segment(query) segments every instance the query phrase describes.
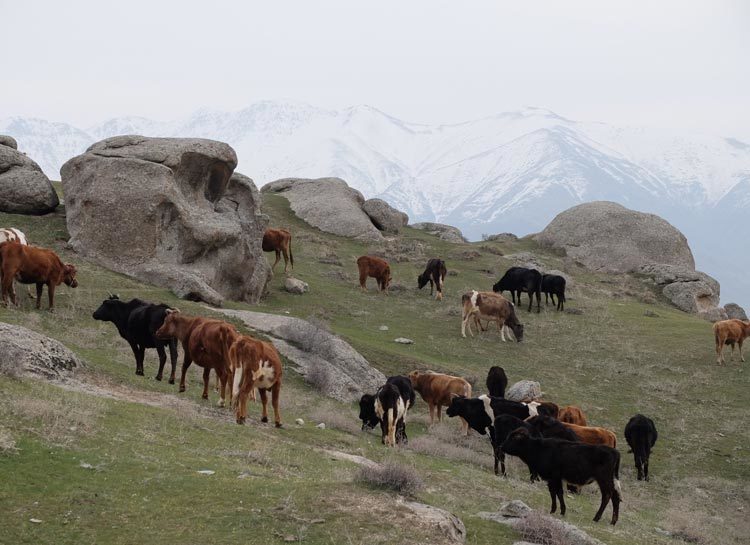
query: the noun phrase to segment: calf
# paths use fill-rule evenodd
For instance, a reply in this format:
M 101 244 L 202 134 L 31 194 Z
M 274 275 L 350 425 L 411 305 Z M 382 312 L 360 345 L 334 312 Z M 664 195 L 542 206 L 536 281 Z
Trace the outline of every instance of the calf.
M 407 443 L 408 439 L 405 428 L 405 416 L 414 404 L 415 400 L 415 392 L 408 377 L 400 376 L 392 376 L 387 379 L 386 384 L 392 384 L 398 389 L 404 405 L 404 416 L 401 420 L 397 421 L 396 440 L 399 443 Z M 360 410 L 359 417 L 362 421 L 362 431 L 372 429 L 377 425 L 381 423 L 381 419 L 376 412 L 375 408 L 376 396 L 369 394 L 364 394 L 360 400 Z
M 408 376 L 414 390 L 419 393 L 424 400 L 428 404 L 430 415 L 430 425 L 434 424 L 436 412 L 438 421 L 442 421 L 442 406 L 449 406 L 454 396 L 463 396 L 467 397 L 471 396 L 471 385 L 463 378 L 431 372 L 412 371 Z M 464 420 L 464 431 L 468 434 L 468 427 Z
M 557 310 L 560 311 L 564 310 L 566 281 L 564 277 L 557 275 L 545 275 L 542 276 L 541 285 L 541 292 L 545 294 L 545 305 L 548 301 L 548 296 L 552 299 L 552 303 L 555 304 L 555 296 L 557 296 Z
M 271 392 L 276 428 L 282 427 L 279 405 L 283 371 L 280 356 L 272 344 L 258 340 L 246 335 L 237 335 L 229 350 L 228 354 L 232 387 L 232 405 L 235 410 L 237 424 L 244 424 L 247 416 L 247 407 L 248 399 L 257 387 L 260 394 L 262 405 L 262 411 L 261 422 L 268 423 L 267 392 Z
M 486 380 L 487 391 L 490 396 L 504 398 L 504 395 L 508 380 L 503 368 L 498 366 L 492 366 L 489 371 Z
M 177 359 L 177 343 L 175 339 L 164 340 L 156 338 L 156 332 L 162 324 L 170 307 L 163 304 L 152 304 L 139 299 L 133 299 L 127 303 L 120 300 L 116 295 L 112 295 L 101 304 L 93 314 L 93 319 L 113 323 L 117 329 L 121 337 L 129 343 L 136 361 L 136 375 L 144 376 L 143 364 L 146 348 L 155 348 L 159 358 L 159 368 L 155 379 L 161 382 L 166 359 L 165 347 L 169 348 L 171 365 L 170 384 L 174 384 Z
M 282 253 L 285 263 L 284 272 L 287 272 L 288 261 L 294 269 L 292 250 L 291 246 L 292 236 L 288 230 L 284 229 L 276 229 L 268 228 L 264 233 L 262 241 L 262 251 L 267 252 L 274 251 L 276 259 L 272 267 L 272 271 L 280 260 Z
M 443 297 L 443 290 L 442 290 L 447 272 L 447 269 L 444 261 L 440 259 L 434 258 L 429 260 L 423 273 L 418 276 L 418 288 L 421 290 L 429 281 L 431 288 L 430 295 L 433 295 L 433 284 L 437 290 L 436 299 L 441 301 Z
M 359 271 L 359 280 L 360 286 L 363 291 L 367 291 L 366 284 L 367 277 L 371 277 L 376 279 L 379 289 L 387 294 L 388 287 L 391 281 L 391 274 L 388 262 L 380 258 L 372 256 L 362 256 L 357 259 L 357 263 Z
M 529 294 L 529 304 L 528 311 L 530 312 L 532 307 L 533 297 L 536 294 L 537 304 L 537 312 L 540 312 L 541 286 L 542 276 L 540 272 L 535 269 L 531 269 L 520 267 L 513 267 L 508 269 L 501 279 L 497 283 L 493 285 L 493 291 L 500 293 L 507 290 L 511 292 L 513 304 L 518 296 L 518 304 L 521 304 L 521 293 L 525 292 Z
M 537 429 L 541 434 L 546 436 L 554 434 L 558 436 L 563 433 L 560 428 L 566 428 L 574 433 L 584 443 L 594 445 L 604 445 L 615 449 L 617 443 L 616 436 L 613 432 L 604 428 L 581 426 L 558 421 L 553 418 L 548 416 L 541 415 L 529 420 L 529 423 Z
M 613 448 L 596 445 L 590 445 L 552 438 L 533 438 L 527 429 L 515 429 L 501 446 L 504 453 L 520 457 L 527 465 L 530 471 L 538 475 L 547 482 L 552 504 L 550 513 L 556 513 L 556 496 L 560 503 L 560 512 L 564 517 L 566 510 L 564 499 L 563 481 L 580 486 L 596 481 L 601 492 L 601 504 L 593 520 L 598 523 L 607 505 L 611 500 L 613 511 L 611 524 L 616 524 L 619 514 L 619 505 L 622 499 L 619 478 L 620 454 Z
M 199 366 L 203 368 L 203 379 L 204 387 L 202 395 L 202 399 L 208 399 L 209 380 L 211 369 L 215 370 L 221 384 L 221 388 L 219 406 L 224 407 L 227 388 L 227 380 L 230 374 L 229 351 L 238 335 L 233 325 L 223 321 L 198 317 L 185 316 L 176 309 L 166 310 L 166 314 L 163 324 L 154 334 L 157 339 L 167 340 L 175 338 L 181 342 L 184 353 L 179 389 L 180 393 L 186 391 L 185 380 L 187 370 L 193 361 Z
M 588 426 L 587 420 L 585 415 L 579 407 L 570 405 L 560 408 L 557 417 L 559 421 L 582 426 Z
M 717 358 L 717 364 L 721 365 L 725 363 L 723 352 L 725 345 L 731 345 L 732 349 L 732 358 L 734 354 L 735 344 L 738 344 L 741 362 L 745 361 L 742 352 L 742 346 L 744 341 L 750 334 L 750 321 L 744 321 L 737 319 L 718 321 L 714 324 L 713 329 L 715 338 Z
M 514 305 L 502 296 L 494 293 L 473 291 L 462 296 L 462 336 L 465 337 L 465 330 L 468 323 L 469 333 L 474 336 L 469 321 L 473 320 L 481 326 L 480 318 L 496 322 L 500 331 L 502 340 L 505 342 L 504 326 L 509 327 L 518 343 L 522 341 L 524 328 L 517 318 Z
M 17 295 L 13 286 L 14 279 L 23 284 L 36 284 L 36 308 L 41 309 L 41 297 L 44 284 L 48 287 L 49 310 L 54 311 L 54 295 L 56 287 L 63 283 L 75 289 L 78 285 L 76 277 L 77 270 L 73 264 L 64 264 L 56 253 L 51 250 L 23 245 L 17 242 L 5 242 L 0 245 L 0 275 L 2 279 L 2 302 L 7 305 L 9 295 L 14 304 L 18 305 Z
M 387 383 L 379 389 L 375 395 L 375 402 L 374 406 L 376 415 L 380 421 L 381 429 L 381 437 L 382 443 L 388 446 L 395 447 L 397 440 L 397 430 L 401 429 L 405 430 L 404 418 L 406 414 L 406 408 L 403 399 L 399 390 L 394 384 Z
M 648 469 L 650 453 L 658 437 L 657 431 L 653 420 L 641 414 L 637 414 L 630 419 L 625 428 L 625 438 L 630 448 L 629 452 L 633 452 L 638 480 L 649 480 Z
M 491 440 L 494 440 L 493 420 L 501 414 L 509 414 L 520 419 L 525 419 L 537 415 L 537 408 L 539 404 L 535 402 L 529 403 L 524 403 L 506 400 L 501 398 L 482 395 L 476 398 L 471 398 L 457 394 L 451 401 L 446 413 L 450 417 L 459 416 L 467 423 L 469 428 L 473 429 L 482 435 L 486 435 L 489 431 Z

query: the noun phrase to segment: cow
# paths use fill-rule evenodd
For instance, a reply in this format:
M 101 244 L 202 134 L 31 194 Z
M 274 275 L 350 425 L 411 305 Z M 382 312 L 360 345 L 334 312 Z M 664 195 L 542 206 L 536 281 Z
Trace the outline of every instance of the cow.
M 237 335 L 228 352 L 229 366 L 232 388 L 231 401 L 232 407 L 235 411 L 237 424 L 244 424 L 247 416 L 247 406 L 248 400 L 257 388 L 261 398 L 262 408 L 261 422 L 268 423 L 268 394 L 270 390 L 274 415 L 275 427 L 282 428 L 279 406 L 283 372 L 281 360 L 276 348 L 271 344 L 246 335 Z
M 403 418 L 398 421 L 398 426 L 396 432 L 396 443 L 407 443 L 408 439 L 405 428 L 405 416 L 414 404 L 415 400 L 415 392 L 408 377 L 398 376 L 387 377 L 386 384 L 393 384 L 398 390 L 403 401 L 405 413 Z M 359 417 L 362 422 L 362 431 L 372 429 L 382 422 L 375 409 L 376 396 L 369 394 L 364 394 L 360 400 L 360 410 Z
M 174 384 L 177 359 L 177 343 L 176 339 L 164 340 L 155 337 L 155 333 L 163 323 L 167 310 L 172 310 L 169 306 L 162 304 L 153 304 L 136 298 L 128 302 L 120 301 L 117 295 L 111 295 L 108 299 L 104 300 L 93 314 L 93 319 L 113 323 L 117 329 L 121 337 L 128 342 L 133 352 L 136 362 L 136 375 L 144 376 L 143 364 L 146 348 L 155 348 L 159 358 L 159 368 L 155 379 L 161 382 L 166 361 L 165 347 L 169 347 L 171 367 L 169 384 Z
M 588 426 L 587 420 L 585 415 L 579 407 L 571 405 L 560 408 L 557 417 L 559 421 L 582 426 Z
M 17 242 L 22 245 L 28 245 L 27 238 L 23 232 L 15 228 L 0 228 L 0 243 L 7 242 Z
M 630 448 L 629 452 L 633 452 L 635 464 L 637 471 L 637 479 L 649 481 L 648 469 L 650 453 L 658 437 L 658 434 L 653 420 L 641 414 L 635 414 L 628 422 L 625 428 L 625 438 Z
M 535 427 L 542 435 L 548 435 L 552 430 L 564 427 L 574 432 L 580 439 L 584 443 L 594 445 L 604 445 L 615 449 L 617 445 L 616 435 L 610 430 L 604 428 L 583 426 L 561 422 L 551 417 L 543 415 L 540 415 L 528 420 L 531 425 Z
M 548 304 L 548 296 L 552 299 L 552 303 L 556 305 L 556 309 L 560 311 L 564 310 L 566 281 L 564 277 L 557 275 L 552 275 L 547 274 L 542 275 L 541 286 L 541 292 L 545 294 L 545 304 Z M 555 296 L 557 296 L 557 303 L 555 303 Z
M 464 339 L 466 326 L 469 325 L 469 332 L 473 337 L 470 320 L 474 321 L 482 329 L 479 320 L 484 319 L 497 322 L 502 339 L 505 343 L 504 325 L 510 328 L 517 342 L 521 342 L 523 338 L 524 327 L 519 321 L 516 314 L 514 305 L 502 296 L 491 292 L 478 292 L 475 290 L 462 296 L 462 324 L 461 331 Z
M 421 290 L 429 281 L 431 288 L 430 295 L 433 295 L 433 284 L 437 290 L 436 300 L 442 300 L 443 296 L 443 289 L 447 269 L 444 261 L 438 258 L 434 258 L 429 260 L 423 273 L 418 276 L 418 288 Z
M 723 354 L 725 345 L 731 345 L 732 349 L 732 358 L 734 355 L 735 343 L 739 346 L 740 361 L 745 362 L 742 350 L 743 341 L 750 335 L 750 321 L 744 321 L 737 319 L 730 319 L 716 322 L 713 327 L 718 365 L 723 365 L 725 362 Z
M 508 382 L 507 377 L 503 368 L 498 366 L 492 366 L 489 371 L 486 380 L 487 391 L 490 396 L 504 398 L 504 394 Z
M 508 269 L 501 279 L 493 285 L 493 292 L 501 293 L 506 290 L 510 291 L 512 296 L 512 302 L 516 305 L 516 295 L 518 299 L 519 306 L 521 302 L 521 293 L 525 292 L 529 294 L 529 304 L 528 311 L 531 312 L 532 306 L 533 296 L 536 295 L 537 305 L 537 312 L 540 312 L 541 286 L 542 276 L 540 272 L 535 269 L 530 269 L 522 267 L 513 267 Z
M 56 287 L 63 283 L 72 288 L 76 288 L 79 284 L 76 278 L 77 270 L 74 264 L 64 264 L 57 254 L 52 250 L 23 245 L 18 242 L 5 242 L 0 245 L 0 275 L 2 279 L 2 302 L 6 305 L 10 296 L 14 305 L 18 305 L 17 296 L 13 285 L 14 279 L 24 284 L 36 284 L 36 308 L 41 309 L 41 298 L 43 287 L 47 284 L 49 301 L 49 311 L 54 312 L 54 296 Z
M 428 405 L 430 414 L 430 425 L 434 424 L 436 413 L 438 422 L 442 420 L 442 406 L 449 406 L 454 396 L 461 396 L 470 397 L 472 389 L 470 384 L 465 379 L 449 375 L 431 372 L 432 371 L 423 372 L 415 370 L 409 373 L 408 377 L 414 389 Z M 464 432 L 468 434 L 468 425 L 464 420 L 463 425 Z
M 238 334 L 233 325 L 223 321 L 198 317 L 185 316 L 177 309 L 166 310 L 166 314 L 163 324 L 156 332 L 156 338 L 164 340 L 175 338 L 179 340 L 183 347 L 184 357 L 179 388 L 179 392 L 184 392 L 186 388 L 185 381 L 187 370 L 193 361 L 199 366 L 203 368 L 203 379 L 204 387 L 202 395 L 202 399 L 208 399 L 209 379 L 211 370 L 215 370 L 221 384 L 219 407 L 224 407 L 227 388 L 227 380 L 230 374 L 229 351 Z
M 611 500 L 613 511 L 611 525 L 616 524 L 619 514 L 619 507 L 622 497 L 619 475 L 620 456 L 618 451 L 613 448 L 599 445 L 591 445 L 554 438 L 545 438 L 533 437 L 528 430 L 522 428 L 514 430 L 501 446 L 502 452 L 519 457 L 528 466 L 530 471 L 538 475 L 547 482 L 552 504 L 550 513 L 556 513 L 556 496 L 560 502 L 560 512 L 563 517 L 566 512 L 564 498 L 563 481 L 580 486 L 596 481 L 601 492 L 601 504 L 593 520 L 598 523 L 607 505 Z
M 288 263 L 294 268 L 293 256 L 291 247 L 292 237 L 291 233 L 285 229 L 276 229 L 268 228 L 264 233 L 262 241 L 262 251 L 267 252 L 274 251 L 276 259 L 272 267 L 273 271 L 280 260 L 282 253 L 285 262 L 284 271 L 286 274 Z
M 406 413 L 406 408 L 399 389 L 393 383 L 386 383 L 376 392 L 374 406 L 376 415 L 380 421 L 381 429 L 381 442 L 387 446 L 395 447 L 397 440 L 397 430 L 404 430 L 404 439 L 405 437 L 405 425 L 404 420 Z
M 501 414 L 509 414 L 523 420 L 537 415 L 538 402 L 525 403 L 507 400 L 503 398 L 484 395 L 474 398 L 462 395 L 454 395 L 446 412 L 449 417 L 459 416 L 467 423 L 469 428 L 473 429 L 482 435 L 489 433 L 492 440 L 494 433 L 492 427 L 494 419 Z
M 498 460 L 501 465 L 502 475 L 506 476 L 505 459 L 505 455 L 501 447 L 503 443 L 512 432 L 519 428 L 526 428 L 532 436 L 551 437 L 573 441 L 580 441 L 574 432 L 562 426 L 557 429 L 551 429 L 545 430 L 545 433 L 541 433 L 529 422 L 516 417 L 510 414 L 500 414 L 495 419 L 493 424 L 494 434 L 493 446 L 494 456 L 494 473 L 498 476 Z M 538 476 L 531 472 L 530 478 L 531 482 L 537 480 Z
M 387 294 L 389 285 L 391 281 L 391 272 L 388 262 L 380 258 L 372 256 L 362 256 L 357 259 L 357 263 L 359 271 L 359 283 L 362 290 L 367 292 L 366 281 L 369 276 L 376 279 L 379 289 Z
M 542 415 L 549 416 L 553 418 L 558 419 L 559 413 L 559 406 L 555 403 L 543 401 L 538 401 L 539 405 L 537 408 L 538 415 Z

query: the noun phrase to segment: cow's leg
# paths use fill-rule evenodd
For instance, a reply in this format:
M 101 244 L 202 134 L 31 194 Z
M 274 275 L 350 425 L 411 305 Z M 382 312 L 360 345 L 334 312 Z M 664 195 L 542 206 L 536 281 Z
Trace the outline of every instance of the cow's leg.
M 266 389 L 260 388 L 259 391 L 261 399 L 262 405 L 262 413 L 261 422 L 268 423 L 267 404 L 268 398 Z
M 723 358 L 724 341 L 721 337 L 717 337 L 716 342 L 716 349 L 717 359 L 716 361 L 718 365 L 721 365 Z
M 208 399 L 208 395 L 211 369 L 210 367 L 205 367 L 203 371 L 203 382 L 204 386 L 202 394 L 202 399 Z
M 39 309 L 41 305 L 41 299 L 43 291 L 44 283 L 36 283 L 36 308 Z
M 289 258 L 287 248 L 286 246 L 282 246 L 282 252 L 285 264 L 284 268 L 284 272 L 286 273 L 288 268 L 288 262 Z
M 556 497 L 557 499 L 556 490 L 556 486 L 554 481 L 550 480 L 547 484 L 548 484 L 548 489 L 551 499 L 551 505 L 550 514 L 554 514 L 557 510 L 557 506 Z
M 615 525 L 619 517 L 619 507 L 621 500 L 620 493 L 617 487 L 617 484 L 614 484 L 614 488 L 611 494 L 611 498 L 613 513 L 611 521 L 611 525 Z
M 277 381 L 271 388 L 272 402 L 274 413 L 275 427 L 280 428 L 282 427 L 279 405 L 280 401 L 280 393 L 281 383 Z
M 237 398 L 233 399 L 235 405 L 236 423 L 241 425 L 245 423 L 247 414 L 248 392 L 245 388 L 241 388 Z
M 183 363 L 181 371 L 181 377 L 179 387 L 179 392 L 186 392 L 186 386 L 185 381 L 187 369 L 191 366 L 192 360 L 185 350 Z M 183 345 L 183 349 L 185 349 L 185 345 Z
M 438 422 L 441 422 L 442 420 L 442 406 L 439 402 L 436 407 L 437 417 Z
M 226 407 L 226 395 L 228 383 L 227 379 L 228 375 L 226 368 L 222 368 L 217 370 L 216 368 L 217 378 L 220 383 L 220 399 L 218 403 L 219 407 Z
M 600 489 L 601 499 L 600 506 L 596 513 L 594 518 L 594 522 L 598 522 L 600 520 L 603 513 L 613 494 L 610 484 L 602 481 L 597 481 Z
M 742 350 L 743 340 L 739 340 L 738 343 L 739 352 L 740 358 L 742 362 L 745 362 Z
M 47 285 L 48 292 L 49 310 L 50 312 L 54 312 L 54 296 L 56 287 L 53 282 L 48 282 Z M 37 308 L 40 308 L 40 303 L 38 300 L 37 304 Z
M 141 359 L 140 358 L 140 347 L 134 341 L 129 343 L 135 359 L 136 367 L 135 374 L 141 376 L 143 375 Z
M 560 513 L 563 517 L 566 513 L 566 506 L 564 500 L 564 488 L 560 479 L 555 482 L 556 493 L 559 500 L 560 506 Z
M 169 347 L 171 367 L 171 372 L 168 384 L 175 384 L 175 378 L 177 359 L 177 341 L 172 338 L 169 342 Z
M 535 292 L 537 304 L 537 312 L 540 313 L 540 308 L 541 294 L 539 290 L 538 290 Z
M 164 344 L 160 343 L 156 343 L 156 349 L 158 356 L 159 361 L 159 365 L 158 372 L 155 378 L 157 381 L 161 381 L 163 377 L 163 371 L 166 361 L 166 352 L 164 348 Z
M 642 467 L 643 463 L 642 458 L 636 449 L 636 452 L 634 452 L 635 463 L 637 472 L 637 480 L 643 480 L 643 471 Z
M 273 265 L 272 266 L 272 271 L 273 271 L 280 260 L 281 256 L 281 252 L 277 249 L 275 249 L 275 258 L 276 258 Z
M 366 285 L 367 275 L 365 272 L 360 271 L 359 281 L 360 287 L 363 292 L 367 291 Z
M 469 316 L 466 316 L 462 319 L 461 332 L 463 338 L 467 337 L 466 336 L 465 332 L 467 323 L 471 317 L 471 315 L 467 315 Z M 473 337 L 473 333 L 471 329 L 471 326 L 469 324 L 469 332 L 472 337 Z
M 643 456 L 643 462 L 644 478 L 648 483 L 649 479 L 648 473 L 649 457 L 649 453 L 647 452 L 645 456 L 644 458 Z
M 431 403 L 429 403 L 430 421 L 430 423 L 431 427 L 434 423 L 435 417 L 435 405 Z

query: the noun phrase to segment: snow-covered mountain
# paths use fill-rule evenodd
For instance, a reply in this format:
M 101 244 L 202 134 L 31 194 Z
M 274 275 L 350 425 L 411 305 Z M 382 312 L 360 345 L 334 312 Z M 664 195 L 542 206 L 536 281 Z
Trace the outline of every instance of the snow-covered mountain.
M 750 305 L 750 282 L 744 279 L 750 260 L 741 250 L 748 240 L 747 211 L 750 204 L 750 145 L 735 139 L 694 132 L 622 127 L 569 120 L 545 109 L 529 108 L 457 124 L 429 125 L 405 122 L 366 105 L 338 111 L 323 110 L 306 104 L 265 101 L 236 112 L 200 110 L 188 118 L 165 123 L 137 117 L 116 118 L 86 129 L 34 119 L 11 118 L 0 121 L 0 132 L 15 136 L 21 148 L 37 161 L 51 178 L 58 179 L 60 165 L 95 141 L 118 134 L 212 138 L 230 143 L 239 154 L 238 170 L 254 178 L 259 185 L 283 177 L 339 176 L 369 197 L 379 196 L 408 213 L 412 221 L 437 221 L 457 225 L 473 240 L 485 233 L 508 231 L 524 234 L 542 229 L 556 213 L 587 200 L 613 200 L 632 208 L 662 215 L 687 234 L 699 265 L 722 281 L 724 300 L 735 299 Z M 726 228 L 737 239 L 739 247 L 726 240 Z

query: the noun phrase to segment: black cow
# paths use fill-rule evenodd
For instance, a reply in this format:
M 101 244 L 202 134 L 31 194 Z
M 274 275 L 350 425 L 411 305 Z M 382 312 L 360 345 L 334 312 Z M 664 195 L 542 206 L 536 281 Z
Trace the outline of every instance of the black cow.
M 161 326 L 170 307 L 163 304 L 152 304 L 139 299 L 133 299 L 127 303 L 120 300 L 116 295 L 112 295 L 109 299 L 105 300 L 93 314 L 93 319 L 108 322 L 112 322 L 116 327 L 121 337 L 127 341 L 130 345 L 136 360 L 136 375 L 144 375 L 143 365 L 146 348 L 156 348 L 159 359 L 159 369 L 155 379 L 161 381 L 166 359 L 165 347 L 169 347 L 171 367 L 169 383 L 174 384 L 177 359 L 177 339 L 161 340 L 155 337 L 155 333 Z
M 628 452 L 632 452 L 634 456 L 638 480 L 649 480 L 648 469 L 650 453 L 658 437 L 657 431 L 653 420 L 641 414 L 637 414 L 630 419 L 625 428 L 625 437 L 630 449 Z
M 508 414 L 503 414 L 496 417 L 493 424 L 494 434 L 493 446 L 494 458 L 494 473 L 498 476 L 498 462 L 500 462 L 502 475 L 506 476 L 505 455 L 501 447 L 503 443 L 512 432 L 519 428 L 525 428 L 529 431 L 531 435 L 536 435 L 537 433 L 532 426 L 523 420 Z M 533 474 L 531 480 L 535 480 Z
M 501 446 L 504 453 L 520 457 L 527 465 L 532 473 L 538 474 L 547 483 L 552 502 L 551 513 L 556 512 L 556 497 L 560 502 L 560 512 L 564 517 L 566 510 L 564 499 L 563 481 L 578 485 L 583 485 L 596 481 L 601 492 L 601 504 L 593 520 L 598 522 L 611 499 L 613 510 L 611 524 L 616 524 L 619 514 L 619 505 L 622 499 L 619 478 L 620 455 L 618 451 L 609 447 L 598 445 L 590 445 L 553 438 L 542 438 L 534 437 L 525 429 L 515 429 Z
M 492 366 L 489 371 L 486 380 L 486 384 L 489 396 L 504 398 L 505 389 L 506 389 L 508 381 L 507 377 L 503 368 L 498 366 Z
M 528 404 L 506 400 L 502 398 L 483 395 L 476 398 L 468 398 L 464 396 L 457 396 L 452 399 L 446 413 L 450 417 L 458 416 L 464 419 L 470 427 L 482 435 L 489 433 L 491 441 L 495 441 L 493 423 L 495 418 L 502 414 L 509 414 L 520 419 L 525 419 L 536 414 L 536 403 Z
M 555 304 L 555 296 L 557 296 L 557 310 L 560 311 L 564 310 L 566 281 L 564 277 L 557 275 L 550 275 L 546 274 L 542 276 L 541 287 L 541 292 L 545 294 L 545 304 L 548 304 L 548 297 L 552 299 L 552 303 Z
M 497 283 L 493 285 L 493 291 L 500 293 L 507 290 L 511 292 L 512 300 L 515 305 L 517 295 L 519 306 L 521 302 L 521 293 L 525 292 L 529 294 L 529 304 L 528 311 L 531 311 L 533 300 L 533 296 L 536 295 L 537 305 L 537 312 L 540 312 L 541 287 L 542 275 L 538 270 L 519 267 L 513 267 L 508 269 L 501 279 Z
M 381 419 L 377 416 L 375 409 L 376 395 L 364 394 L 360 400 L 360 410 L 359 417 L 362 422 L 362 431 L 371 430 L 381 423 Z M 415 399 L 415 393 L 411 382 L 408 377 L 400 376 L 392 376 L 387 378 L 386 384 L 392 384 L 398 389 L 407 412 L 414 405 Z M 405 423 L 402 419 L 399 423 L 398 429 L 396 430 L 397 442 L 402 442 L 406 443 L 408 440 L 405 429 Z
M 433 295 L 433 284 L 436 288 L 437 292 L 436 299 L 441 301 L 443 296 L 442 289 L 447 271 L 447 269 L 444 261 L 438 258 L 434 258 L 429 260 L 423 273 L 418 276 L 418 288 L 421 290 L 429 281 L 431 288 L 430 295 Z

